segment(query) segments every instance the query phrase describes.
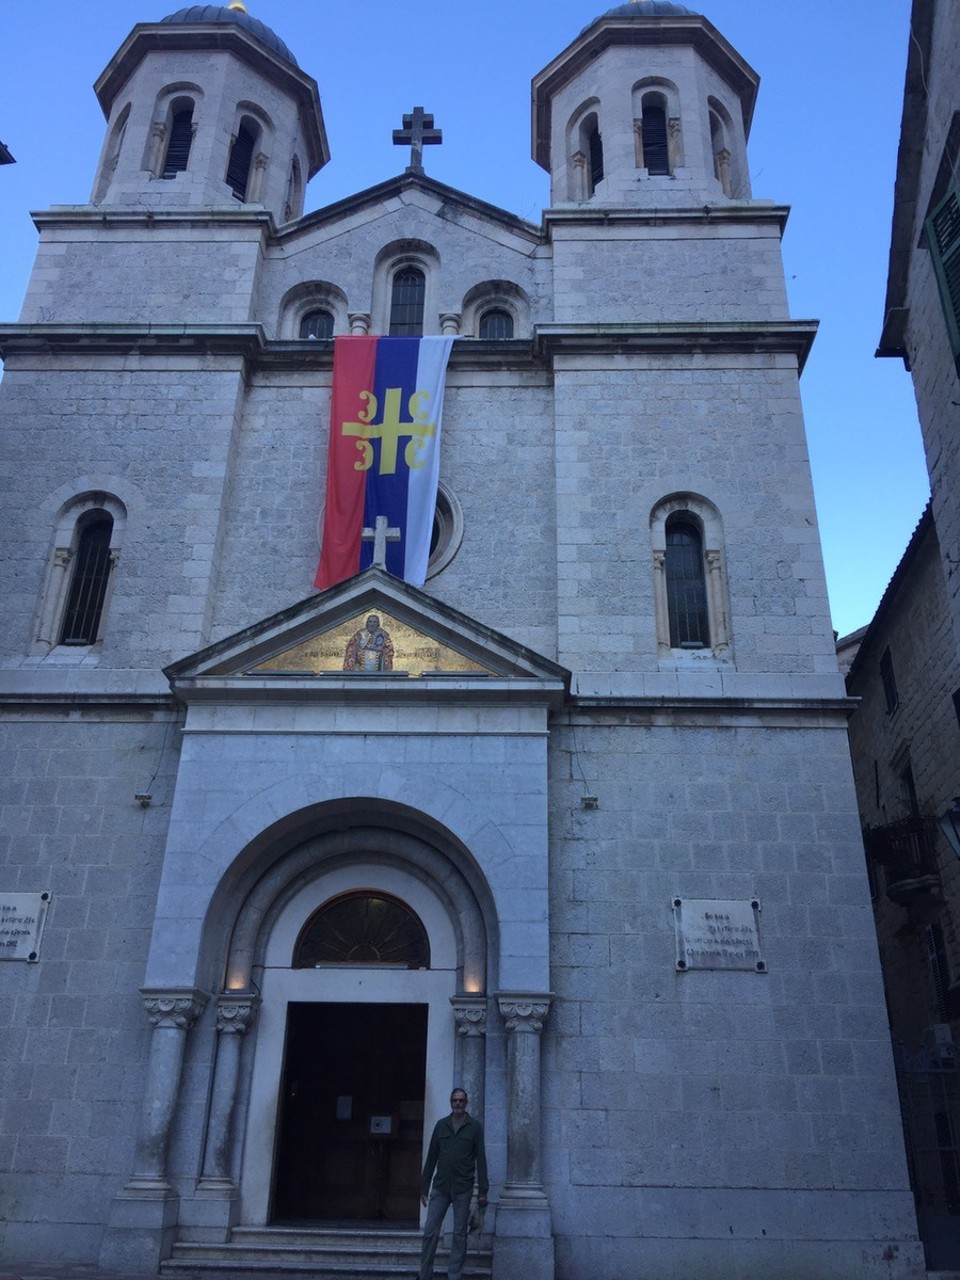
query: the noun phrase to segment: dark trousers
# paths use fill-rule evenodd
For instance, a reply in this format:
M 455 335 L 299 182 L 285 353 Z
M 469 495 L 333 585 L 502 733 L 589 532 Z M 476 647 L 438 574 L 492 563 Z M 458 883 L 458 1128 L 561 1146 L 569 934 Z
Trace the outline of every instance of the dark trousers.
M 472 1189 L 452 1194 L 446 1190 L 433 1188 L 430 1195 L 423 1236 L 419 1280 L 433 1280 L 433 1265 L 439 1237 L 444 1218 L 449 1207 L 453 1206 L 453 1232 L 448 1273 L 449 1280 L 461 1280 L 466 1253 L 469 1212 Z

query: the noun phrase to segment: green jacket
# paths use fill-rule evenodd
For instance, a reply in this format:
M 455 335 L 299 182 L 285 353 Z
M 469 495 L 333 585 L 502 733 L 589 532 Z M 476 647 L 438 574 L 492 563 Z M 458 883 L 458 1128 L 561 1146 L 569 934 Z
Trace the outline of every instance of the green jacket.
M 422 1194 L 428 1195 L 432 1179 L 435 1187 L 453 1195 L 473 1188 L 475 1169 L 479 1195 L 486 1197 L 489 1187 L 483 1131 L 481 1124 L 468 1113 L 458 1131 L 454 1130 L 449 1116 L 442 1119 L 436 1124 L 429 1145 L 422 1176 Z

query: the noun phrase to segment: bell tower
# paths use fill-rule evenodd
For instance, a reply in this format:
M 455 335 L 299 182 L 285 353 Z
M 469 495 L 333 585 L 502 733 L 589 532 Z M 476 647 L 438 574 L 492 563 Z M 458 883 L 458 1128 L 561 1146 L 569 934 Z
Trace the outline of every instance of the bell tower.
M 329 153 L 316 81 L 300 69 L 288 47 L 266 25 L 250 16 L 239 0 L 225 8 L 211 4 L 189 5 L 157 23 L 137 24 L 98 79 L 95 88 L 109 125 L 90 200 L 95 206 L 163 210 L 251 206 L 269 211 L 279 224 L 301 215 L 305 183 L 329 160 Z
M 575 204 L 636 208 L 693 205 L 750 198 L 746 145 L 759 77 L 707 19 L 669 0 L 631 0 L 608 11 L 583 30 L 578 38 L 533 80 L 533 156 L 551 174 L 551 202 L 554 207 Z

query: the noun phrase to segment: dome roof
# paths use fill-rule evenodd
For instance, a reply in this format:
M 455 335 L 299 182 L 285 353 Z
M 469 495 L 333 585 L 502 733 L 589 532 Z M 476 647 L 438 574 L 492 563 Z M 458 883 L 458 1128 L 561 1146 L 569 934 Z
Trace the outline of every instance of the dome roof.
M 630 2 L 618 5 L 604 13 L 602 17 L 614 17 L 641 18 L 655 16 L 693 16 L 696 12 L 679 3 L 675 3 L 671 0 L 630 0 Z
M 250 16 L 245 10 L 238 8 L 228 8 L 213 4 L 195 4 L 183 8 L 162 19 L 162 23 L 176 24 L 213 23 L 236 25 L 247 31 L 294 66 L 299 65 L 289 48 L 273 31 L 262 22 Z

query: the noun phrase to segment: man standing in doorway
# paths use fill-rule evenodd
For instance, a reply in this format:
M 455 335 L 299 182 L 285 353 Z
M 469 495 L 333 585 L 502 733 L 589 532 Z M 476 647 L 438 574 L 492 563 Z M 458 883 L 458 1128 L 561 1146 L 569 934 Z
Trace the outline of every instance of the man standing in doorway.
M 428 1208 L 423 1237 L 419 1280 L 433 1280 L 433 1264 L 442 1223 L 448 1208 L 453 1207 L 453 1232 L 448 1273 L 449 1280 L 461 1280 L 466 1253 L 469 1207 L 475 1176 L 478 1187 L 478 1207 L 486 1207 L 489 1186 L 482 1124 L 467 1113 L 468 1096 L 463 1088 L 455 1088 L 451 1095 L 451 1114 L 437 1123 L 432 1134 L 422 1175 L 422 1205 Z

